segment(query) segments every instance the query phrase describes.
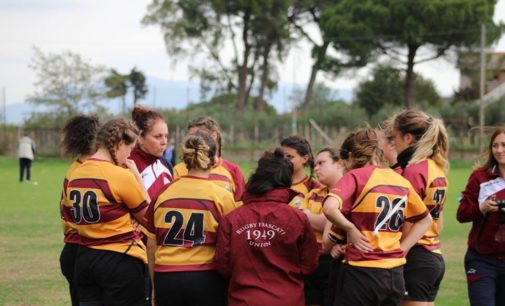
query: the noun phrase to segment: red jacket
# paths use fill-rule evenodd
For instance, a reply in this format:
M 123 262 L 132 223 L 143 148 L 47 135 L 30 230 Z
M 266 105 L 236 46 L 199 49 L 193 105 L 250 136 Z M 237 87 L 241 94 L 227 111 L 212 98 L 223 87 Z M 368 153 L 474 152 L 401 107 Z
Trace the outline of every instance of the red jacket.
M 489 213 L 487 218 L 479 211 L 478 200 L 481 184 L 498 178 L 498 174 L 494 171 L 489 171 L 475 170 L 471 175 L 469 179 L 458 208 L 457 215 L 458 222 L 473 222 L 471 230 L 468 239 L 468 247 L 472 250 L 481 254 L 497 259 L 505 259 L 505 242 L 500 243 L 495 241 L 494 236 L 498 228 L 498 220 L 501 214 L 505 215 L 503 212 L 497 212 Z M 497 198 L 505 198 L 505 190 L 501 190 L 494 193 Z M 482 231 L 478 240 L 478 238 L 481 227 Z
M 244 193 L 244 205 L 234 210 L 221 221 L 218 231 L 215 259 L 216 269 L 230 280 L 228 292 L 228 302 L 229 306 L 242 305 L 256 305 L 260 306 L 273 305 L 305 306 L 303 276 L 309 274 L 315 270 L 318 264 L 318 246 L 312 228 L 306 215 L 288 205 L 294 194 L 287 188 L 273 190 L 262 197 Z

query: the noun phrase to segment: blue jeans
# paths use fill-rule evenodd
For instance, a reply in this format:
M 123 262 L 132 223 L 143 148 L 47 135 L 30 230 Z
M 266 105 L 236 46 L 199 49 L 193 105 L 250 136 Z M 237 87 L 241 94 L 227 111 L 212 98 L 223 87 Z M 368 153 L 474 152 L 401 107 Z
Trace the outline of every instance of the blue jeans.
M 465 256 L 465 268 L 467 277 L 468 293 L 471 306 L 494 306 L 505 305 L 505 260 L 492 259 L 469 249 Z

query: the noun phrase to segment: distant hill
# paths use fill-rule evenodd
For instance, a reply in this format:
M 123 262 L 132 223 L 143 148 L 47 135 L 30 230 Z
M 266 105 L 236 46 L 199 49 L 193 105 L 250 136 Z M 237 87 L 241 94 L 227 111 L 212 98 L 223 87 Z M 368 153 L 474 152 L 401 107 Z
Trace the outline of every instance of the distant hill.
M 187 107 L 188 103 L 196 103 L 201 101 L 199 85 L 197 82 L 187 81 L 171 81 L 148 76 L 147 81 L 149 92 L 147 96 L 140 103 L 148 107 L 182 109 Z M 291 108 L 289 98 L 294 87 L 298 89 L 303 89 L 305 85 L 299 84 L 285 83 L 281 82 L 277 91 L 271 97 L 265 96 L 266 100 L 280 113 L 288 112 Z M 24 102 L 11 103 L 6 106 L 7 118 L 7 123 L 12 124 L 20 124 L 28 117 L 31 112 L 36 111 L 42 112 L 47 111 L 47 107 L 37 106 Z M 108 110 L 115 115 L 121 111 L 121 99 L 114 99 L 101 102 L 102 105 L 107 105 Z M 345 101 L 352 101 L 352 91 L 336 91 L 336 96 Z M 127 107 L 131 107 L 133 98 L 127 95 L 126 101 Z

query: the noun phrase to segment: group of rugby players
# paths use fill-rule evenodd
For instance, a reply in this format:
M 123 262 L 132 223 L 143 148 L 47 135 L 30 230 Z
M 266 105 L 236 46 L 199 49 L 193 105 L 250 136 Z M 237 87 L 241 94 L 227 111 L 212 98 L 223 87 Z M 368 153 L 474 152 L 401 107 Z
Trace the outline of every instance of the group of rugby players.
M 62 148 L 75 158 L 64 179 L 60 208 L 65 237 L 60 259 L 62 272 L 68 281 L 73 305 L 397 305 L 433 305 L 444 271 L 439 238 L 442 227 L 443 206 L 447 196 L 448 138 L 442 121 L 417 110 L 407 110 L 393 116 L 377 128 L 362 128 L 350 133 L 339 150 L 325 147 L 314 156 L 308 141 L 299 135 L 283 138 L 279 148 L 264 153 L 246 185 L 240 167 L 222 158 L 222 136 L 218 123 L 210 117 L 200 117 L 188 123 L 188 134 L 181 146 L 182 162 L 174 167 L 162 157 L 168 141 L 168 126 L 160 113 L 137 105 L 132 112 L 132 120 L 122 118 L 110 120 L 101 126 L 95 118 L 82 115 L 71 118 L 62 130 Z

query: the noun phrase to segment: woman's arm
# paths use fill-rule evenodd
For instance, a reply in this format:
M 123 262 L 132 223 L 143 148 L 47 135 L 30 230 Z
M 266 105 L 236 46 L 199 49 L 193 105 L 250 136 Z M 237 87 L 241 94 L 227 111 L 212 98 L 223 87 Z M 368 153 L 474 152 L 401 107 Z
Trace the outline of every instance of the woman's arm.
M 373 248 L 370 246 L 368 238 L 365 237 L 354 224 L 346 219 L 344 215 L 340 212 L 339 207 L 339 203 L 337 199 L 333 197 L 328 197 L 325 201 L 323 207 L 323 211 L 327 219 L 335 225 L 345 231 L 347 234 L 348 243 L 352 243 L 359 251 L 364 252 L 368 252 L 373 251 Z
M 152 201 L 151 200 L 142 180 L 141 176 L 136 165 L 134 161 L 130 159 L 126 159 L 126 165 L 129 170 L 134 174 L 135 178 L 141 187 L 146 199 L 147 203 L 149 203 Z
M 409 232 L 404 232 L 404 237 L 403 235 L 400 245 L 400 247 L 406 255 L 410 249 L 424 234 L 432 224 L 432 218 L 430 214 L 425 214 L 427 215 L 412 225 L 408 231 Z
M 480 182 L 478 178 L 478 172 L 473 172 L 470 177 L 469 180 L 460 200 L 457 212 L 457 220 L 462 223 L 467 222 L 471 222 L 479 219 L 483 217 L 482 211 L 485 211 L 491 208 L 493 203 L 489 202 L 490 198 L 479 205 L 478 200 L 479 193 L 480 187 Z M 480 207 L 482 204 L 482 210 Z
M 315 214 L 310 211 L 311 210 L 306 209 L 302 209 L 302 212 L 306 214 L 313 229 L 319 233 L 323 233 L 325 225 L 327 221 L 326 217 L 322 214 Z

